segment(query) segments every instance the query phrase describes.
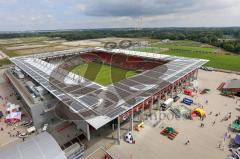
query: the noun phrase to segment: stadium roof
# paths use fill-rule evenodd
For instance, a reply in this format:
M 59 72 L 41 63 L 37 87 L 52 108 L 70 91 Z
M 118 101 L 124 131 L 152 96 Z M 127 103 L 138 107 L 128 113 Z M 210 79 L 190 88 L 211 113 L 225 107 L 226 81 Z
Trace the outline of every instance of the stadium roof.
M 200 67 L 209 61 L 206 60 L 165 55 L 142 52 L 116 49 L 112 50 L 108 50 L 97 48 L 94 49 L 79 49 L 49 53 L 11 58 L 11 61 L 46 89 L 53 95 L 69 107 L 71 111 L 81 119 L 83 119 L 96 129 L 99 128 L 132 108 L 168 86 L 187 74 Z M 169 62 L 165 64 L 143 72 L 134 76 L 105 87 L 100 85 L 85 78 L 67 71 L 43 60 L 44 59 L 54 57 L 87 53 L 92 51 L 102 51 L 121 54 L 140 56 L 145 58 L 158 59 L 164 60 Z

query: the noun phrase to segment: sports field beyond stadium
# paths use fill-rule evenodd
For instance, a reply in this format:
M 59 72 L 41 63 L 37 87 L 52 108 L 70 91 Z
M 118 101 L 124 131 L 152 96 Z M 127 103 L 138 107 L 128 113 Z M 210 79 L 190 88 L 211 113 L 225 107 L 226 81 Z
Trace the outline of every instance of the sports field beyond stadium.
M 114 66 L 112 66 L 105 64 L 94 62 L 89 62 L 91 63 L 86 63 L 78 66 L 71 70 L 71 72 L 82 76 L 90 80 L 105 86 L 119 81 L 124 79 L 128 78 L 137 74 L 136 72 L 124 69 Z
M 165 54 L 175 56 L 179 56 L 193 58 L 198 58 L 203 59 L 210 60 L 205 66 L 213 67 L 215 68 L 228 70 L 235 71 L 240 71 L 240 64 L 239 66 L 240 60 L 240 56 L 238 55 L 229 55 L 223 54 L 207 53 L 203 53 L 195 52 L 193 49 L 193 52 L 186 52 L 178 50 L 168 50 L 170 51 L 161 52 L 161 54 Z M 159 48 L 155 47 L 150 47 L 152 48 L 135 48 L 132 50 L 139 51 L 148 52 L 159 53 Z

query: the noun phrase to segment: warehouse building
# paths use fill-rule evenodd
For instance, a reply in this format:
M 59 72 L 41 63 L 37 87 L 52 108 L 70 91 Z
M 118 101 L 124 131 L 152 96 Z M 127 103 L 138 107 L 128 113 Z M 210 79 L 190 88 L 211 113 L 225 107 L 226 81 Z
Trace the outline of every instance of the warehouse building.
M 231 80 L 230 80 L 225 83 L 224 84 L 222 88 L 222 90 L 223 94 L 230 95 L 235 95 L 239 93 L 240 93 L 240 80 L 238 79 L 233 79 Z

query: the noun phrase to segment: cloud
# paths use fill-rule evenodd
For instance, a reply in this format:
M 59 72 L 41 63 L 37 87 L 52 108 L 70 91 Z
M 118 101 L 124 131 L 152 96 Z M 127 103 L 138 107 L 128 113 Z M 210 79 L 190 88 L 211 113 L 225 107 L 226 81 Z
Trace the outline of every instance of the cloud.
M 82 7 L 76 7 L 79 11 L 80 12 L 89 16 L 129 16 L 133 17 L 138 16 L 154 16 L 170 14 L 177 13 L 186 12 L 190 13 L 193 11 L 195 12 L 200 10 L 213 9 L 217 9 L 229 6 L 237 2 L 237 0 L 200 0 L 202 1 L 194 0 L 123 0 L 119 1 L 113 0 L 99 0 L 95 1 L 91 1 L 87 3 L 78 4 Z
M 139 17 L 142 17 L 142 22 L 141 27 L 181 27 L 188 26 L 186 27 L 197 26 L 240 26 L 240 11 L 240 5 L 239 0 L 160 0 L 80 0 L 44 0 L 40 1 L 24 0 L 0 0 L 0 18 L 1 20 L 0 31 L 7 30 L 28 30 L 61 29 L 97 28 L 132 27 L 136 27 L 140 26 L 139 21 Z
M 80 7 L 79 11 L 87 15 L 92 16 L 146 16 L 165 14 L 173 12 L 177 12 L 179 9 L 184 7 L 184 3 L 178 3 L 181 1 L 177 0 L 170 0 L 166 1 L 160 0 L 130 0 L 132 1 L 126 0 L 117 1 L 111 0 L 100 0 L 92 2 L 80 5 L 85 7 L 83 11 Z M 191 1 L 193 0 L 189 0 L 187 1 Z
M 85 12 L 86 8 L 86 6 L 82 4 L 78 4 L 78 5 L 75 6 L 77 7 L 73 7 L 78 11 L 83 12 Z
M 19 1 L 17 0 L 0 0 L 0 5 L 8 5 L 15 4 Z

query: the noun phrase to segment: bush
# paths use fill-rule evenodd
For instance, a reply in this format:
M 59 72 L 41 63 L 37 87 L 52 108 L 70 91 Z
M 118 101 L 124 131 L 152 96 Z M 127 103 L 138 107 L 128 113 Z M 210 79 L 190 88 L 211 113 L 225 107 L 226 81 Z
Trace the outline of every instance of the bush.
M 2 67 L 2 66 L 11 64 L 11 61 L 9 59 L 5 58 L 6 59 L 0 59 L 0 67 Z

